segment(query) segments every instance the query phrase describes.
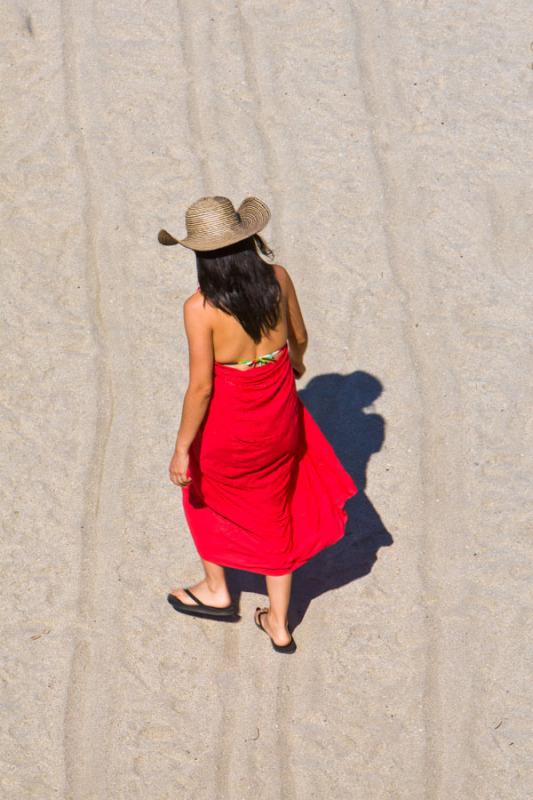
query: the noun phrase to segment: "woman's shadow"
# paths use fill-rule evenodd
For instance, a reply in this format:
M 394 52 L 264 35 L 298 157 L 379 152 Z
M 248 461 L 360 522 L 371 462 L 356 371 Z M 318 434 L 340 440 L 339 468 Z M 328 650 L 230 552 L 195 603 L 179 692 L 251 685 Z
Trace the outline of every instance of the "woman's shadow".
M 345 534 L 337 543 L 324 549 L 294 572 L 289 613 L 289 626 L 292 631 L 302 620 L 312 599 L 327 591 L 340 587 L 369 573 L 377 558 L 377 552 L 381 546 L 390 546 L 393 540 L 366 494 L 366 471 L 371 455 L 382 449 L 385 433 L 385 420 L 378 414 L 364 412 L 381 395 L 383 388 L 381 382 L 370 374 L 360 370 L 347 375 L 333 373 L 316 376 L 298 395 L 329 441 L 347 472 L 351 475 L 359 491 L 344 506 L 348 516 Z M 234 596 L 243 591 L 267 594 L 264 576 L 227 568 L 228 588 Z

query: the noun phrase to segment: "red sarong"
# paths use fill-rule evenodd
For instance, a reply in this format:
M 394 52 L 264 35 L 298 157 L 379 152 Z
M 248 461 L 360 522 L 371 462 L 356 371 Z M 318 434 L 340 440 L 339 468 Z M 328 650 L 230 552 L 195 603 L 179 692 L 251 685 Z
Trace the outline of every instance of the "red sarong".
M 220 565 L 268 575 L 279 575 L 292 572 L 321 550 L 339 540 L 344 535 L 347 513 L 342 507 L 358 490 L 316 422 L 298 397 L 287 345 L 284 345 L 277 359 L 265 365 L 241 370 L 215 362 L 212 394 L 206 414 L 189 451 L 189 473 L 192 482 L 182 489 L 183 508 L 197 551 L 201 558 Z

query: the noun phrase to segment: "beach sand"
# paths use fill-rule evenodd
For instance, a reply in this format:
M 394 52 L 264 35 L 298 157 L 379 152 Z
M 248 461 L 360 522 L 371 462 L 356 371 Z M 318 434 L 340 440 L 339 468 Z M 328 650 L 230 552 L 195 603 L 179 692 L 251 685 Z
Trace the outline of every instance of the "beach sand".
M 529 3 L 347 2 L 164 2 L 60 2 L 7 2 L 0 13 L 3 73 L 2 246 L 3 371 L 3 704 L 1 796 L 7 800 L 170 800 L 522 800 L 533 795 L 533 756 L 531 622 L 532 302 L 531 21 Z M 295 283 L 311 339 L 300 394 L 363 491 L 351 502 L 346 538 L 295 573 L 291 622 L 299 650 L 291 656 L 277 654 L 253 623 L 253 609 L 267 600 L 261 576 L 228 571 L 231 589 L 240 594 L 242 620 L 234 625 L 181 617 L 165 601 L 170 587 L 195 583 L 202 576 L 181 507 L 180 489 L 167 479 L 188 373 L 181 304 L 197 288 L 194 254 L 184 248 L 162 248 L 155 238 L 161 226 L 182 237 L 185 208 L 199 196 L 228 195 L 237 206 L 246 195 L 259 195 L 273 211 L 265 237 Z

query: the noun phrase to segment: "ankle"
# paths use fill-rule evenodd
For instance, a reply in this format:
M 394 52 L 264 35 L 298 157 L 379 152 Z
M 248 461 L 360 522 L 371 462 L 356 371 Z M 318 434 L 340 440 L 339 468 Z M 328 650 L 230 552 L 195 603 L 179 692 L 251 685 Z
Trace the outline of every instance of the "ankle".
M 279 629 L 287 629 L 288 625 L 286 616 L 280 617 L 275 614 L 270 608 L 268 614 L 269 621 L 272 626 Z
M 206 583 L 207 587 L 211 593 L 215 594 L 219 594 L 224 593 L 227 589 L 225 583 L 220 581 L 213 581 L 206 578 Z

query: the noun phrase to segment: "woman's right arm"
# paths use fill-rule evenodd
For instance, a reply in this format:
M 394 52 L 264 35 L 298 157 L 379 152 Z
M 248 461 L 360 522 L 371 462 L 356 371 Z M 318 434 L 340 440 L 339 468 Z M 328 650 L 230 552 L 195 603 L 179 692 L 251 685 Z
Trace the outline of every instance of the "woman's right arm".
M 308 341 L 308 335 L 294 285 L 286 269 L 282 267 L 286 292 L 287 302 L 287 317 L 289 352 L 291 362 L 296 378 L 300 378 L 306 370 L 305 366 L 303 362 L 303 357 L 307 347 Z

